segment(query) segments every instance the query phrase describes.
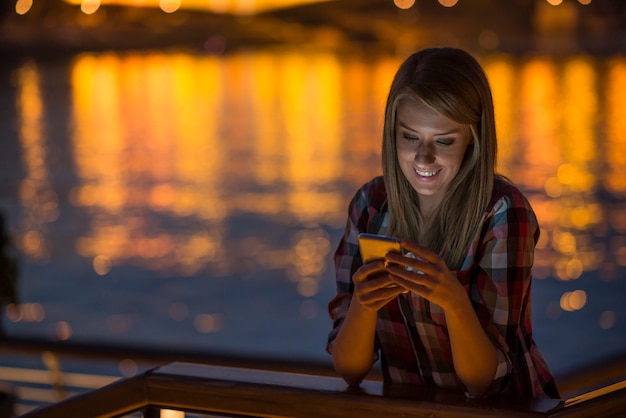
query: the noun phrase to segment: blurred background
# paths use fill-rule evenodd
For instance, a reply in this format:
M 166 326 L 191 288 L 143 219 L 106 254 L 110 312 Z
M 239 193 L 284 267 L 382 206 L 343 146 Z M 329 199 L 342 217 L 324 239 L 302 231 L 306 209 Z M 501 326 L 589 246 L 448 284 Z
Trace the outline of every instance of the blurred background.
M 517 183 L 534 205 L 542 230 L 534 267 L 533 304 L 535 338 L 557 377 L 563 380 L 581 370 L 623 364 L 626 347 L 626 130 L 626 3 L 620 0 L 329 0 L 19 0 L 2 2 L 0 13 L 0 245 L 0 299 L 4 339 L 110 346 L 125 350 L 218 354 L 267 361 L 278 359 L 329 366 L 325 339 L 332 326 L 325 309 L 335 290 L 332 255 L 343 230 L 348 202 L 359 186 L 380 173 L 380 139 L 386 94 L 395 70 L 408 54 L 422 47 L 444 45 L 466 48 L 482 62 L 493 88 L 499 138 L 499 170 Z M 120 376 L 131 376 L 148 367 L 129 356 L 105 363 L 36 355 L 0 349 L 0 380 L 18 387 L 25 410 L 68 394 L 36 392 L 37 385 L 55 383 L 48 371 L 72 372 L 79 387 L 98 386 Z

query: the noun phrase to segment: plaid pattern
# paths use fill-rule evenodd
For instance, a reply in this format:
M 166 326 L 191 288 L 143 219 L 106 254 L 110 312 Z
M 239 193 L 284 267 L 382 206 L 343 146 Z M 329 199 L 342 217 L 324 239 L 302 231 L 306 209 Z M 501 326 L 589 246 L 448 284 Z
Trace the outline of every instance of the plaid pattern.
M 535 245 L 539 236 L 539 229 L 535 215 L 529 203 L 518 189 L 501 178 L 496 178 L 491 202 L 485 212 L 479 233 L 471 244 L 461 269 L 455 273 L 468 293 L 481 324 L 498 349 L 498 367 L 487 395 L 506 394 L 524 398 L 559 397 L 552 374 L 532 338 L 531 307 L 531 271 Z M 379 311 L 376 335 L 376 360 L 380 356 L 385 381 L 435 385 L 439 387 L 464 389 L 454 370 L 450 344 L 443 310 L 415 293 L 400 296 Z M 361 232 L 385 234 L 388 223 L 385 186 L 382 177 L 378 177 L 361 187 L 349 205 L 349 215 L 344 235 L 335 253 L 337 295 L 327 306 L 334 325 L 329 335 L 327 350 L 332 353 L 332 345 L 346 315 L 353 291 L 352 275 L 362 263 L 358 247 L 357 235 Z

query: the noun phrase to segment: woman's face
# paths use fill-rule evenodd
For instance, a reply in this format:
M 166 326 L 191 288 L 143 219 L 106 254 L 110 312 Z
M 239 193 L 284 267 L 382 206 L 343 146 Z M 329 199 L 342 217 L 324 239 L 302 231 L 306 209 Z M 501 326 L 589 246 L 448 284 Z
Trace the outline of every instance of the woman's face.
M 404 175 L 419 195 L 421 211 L 426 214 L 441 201 L 447 187 L 460 170 L 467 147 L 472 141 L 470 125 L 460 124 L 449 119 L 427 106 L 422 101 L 409 98 L 403 98 L 398 102 L 396 118 L 396 146 L 399 164 Z

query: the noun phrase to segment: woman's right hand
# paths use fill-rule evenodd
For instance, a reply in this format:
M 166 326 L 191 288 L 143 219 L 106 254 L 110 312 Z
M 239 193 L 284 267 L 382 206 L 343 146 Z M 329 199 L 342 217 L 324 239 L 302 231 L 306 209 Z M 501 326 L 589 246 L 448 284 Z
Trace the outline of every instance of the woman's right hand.
M 374 261 L 364 264 L 355 272 L 352 278 L 354 285 L 354 296 L 361 306 L 366 310 L 373 311 L 377 311 L 399 295 L 408 291 L 390 279 L 386 269 L 384 260 L 374 260 Z

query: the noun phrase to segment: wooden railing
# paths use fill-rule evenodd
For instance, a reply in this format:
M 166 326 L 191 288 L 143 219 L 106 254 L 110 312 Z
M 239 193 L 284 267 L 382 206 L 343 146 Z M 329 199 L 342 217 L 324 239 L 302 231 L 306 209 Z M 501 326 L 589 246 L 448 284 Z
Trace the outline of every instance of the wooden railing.
M 626 405 L 626 356 L 617 356 L 557 378 L 563 400 L 524 402 L 517 400 L 479 400 L 467 399 L 459 393 L 421 387 L 384 385 L 377 374 L 357 388 L 349 388 L 335 374 L 330 363 L 309 362 L 293 359 L 249 358 L 227 354 L 108 345 L 21 338 L 0 340 L 0 353 L 39 354 L 43 352 L 74 359 L 94 361 L 130 358 L 160 366 L 128 379 L 121 379 L 98 390 L 83 393 L 57 403 L 45 405 L 24 415 L 28 417 L 73 417 L 80 410 L 79 416 L 108 417 L 146 410 L 145 416 L 158 416 L 159 408 L 253 416 L 302 416 L 339 417 L 364 416 L 474 417 L 483 416 L 597 417 L 619 416 Z
M 184 363 L 172 363 L 130 378 L 120 380 L 104 387 L 25 414 L 23 418 L 48 418 L 82 416 L 109 418 L 147 410 L 172 409 L 203 413 L 230 414 L 253 417 L 359 417 L 363 418 L 394 417 L 440 417 L 445 418 L 478 417 L 614 417 L 626 410 L 626 381 L 622 382 L 567 400 L 545 400 L 495 399 L 491 400 L 469 399 L 459 392 L 408 385 L 386 385 L 379 381 L 366 381 L 358 388 L 349 387 L 339 378 L 326 376 Z
M 249 357 L 221 352 L 168 348 L 136 347 L 128 345 L 117 345 L 92 342 L 56 341 L 40 338 L 12 337 L 7 339 L 0 339 L 0 353 L 40 354 L 45 351 L 64 357 L 91 361 L 131 359 L 155 365 L 162 365 L 180 361 L 193 363 L 286 372 L 292 372 L 330 376 L 335 375 L 331 362 L 313 361 L 295 358 Z M 580 367 L 555 376 L 561 395 L 567 398 L 607 386 L 626 378 L 626 351 Z M 369 374 L 376 380 L 383 379 L 378 369 Z

